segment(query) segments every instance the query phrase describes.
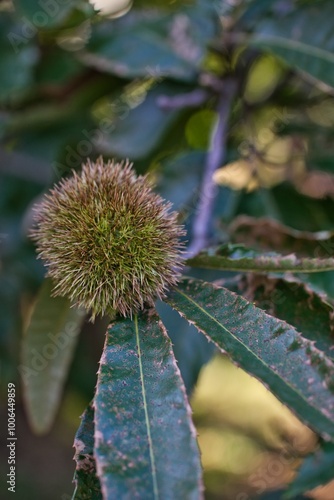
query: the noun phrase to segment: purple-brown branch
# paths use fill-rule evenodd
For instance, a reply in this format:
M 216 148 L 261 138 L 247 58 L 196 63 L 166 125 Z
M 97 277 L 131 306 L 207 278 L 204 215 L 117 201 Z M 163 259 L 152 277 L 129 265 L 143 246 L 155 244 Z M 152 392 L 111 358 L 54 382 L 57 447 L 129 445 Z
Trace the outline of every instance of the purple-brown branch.
M 157 105 L 163 109 L 176 109 L 188 107 L 194 107 L 202 105 L 209 97 L 209 93 L 204 89 L 197 89 L 193 91 L 186 93 L 173 96 L 162 95 L 157 98 Z
M 192 234 L 193 238 L 187 252 L 187 257 L 189 258 L 195 255 L 203 249 L 209 243 L 211 220 L 213 209 L 216 189 L 216 185 L 213 180 L 213 173 L 223 164 L 226 153 L 227 129 L 231 107 L 238 88 L 238 82 L 236 78 L 230 78 L 225 80 L 219 98 L 217 107 L 218 121 L 212 132 L 210 144 L 210 148 L 207 155 L 204 173 L 193 228 Z

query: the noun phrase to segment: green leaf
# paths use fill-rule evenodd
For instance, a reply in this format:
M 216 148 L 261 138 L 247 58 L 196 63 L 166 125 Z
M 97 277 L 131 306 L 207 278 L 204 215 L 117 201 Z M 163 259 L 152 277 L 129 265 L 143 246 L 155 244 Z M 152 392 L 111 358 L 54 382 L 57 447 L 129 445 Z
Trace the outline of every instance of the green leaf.
M 171 51 L 161 38 L 159 34 L 151 32 L 146 33 L 139 30 L 130 32 L 122 30 L 115 39 L 109 36 L 112 29 L 110 21 L 104 25 L 105 31 L 108 35 L 106 38 L 97 38 L 98 34 L 95 32 L 84 54 L 80 55 L 80 60 L 88 66 L 92 67 L 104 72 L 127 78 L 135 78 L 149 76 L 172 76 L 177 79 L 188 81 L 194 80 L 196 76 L 196 70 L 188 62 L 183 60 Z M 101 32 L 101 26 L 98 26 L 99 31 Z
M 23 380 L 23 386 L 26 409 L 31 426 L 35 433 L 44 434 L 50 430 L 60 403 L 63 388 L 77 341 L 79 333 L 85 314 L 82 310 L 74 309 L 66 298 L 61 297 L 51 298 L 52 284 L 51 279 L 46 279 L 42 286 L 28 327 L 22 341 L 22 363 L 18 368 Z
M 213 269 L 231 271 L 246 271 L 257 272 L 261 271 L 272 272 L 305 272 L 309 273 L 314 272 L 334 270 L 334 258 L 321 259 L 311 258 L 299 258 L 292 254 L 285 256 L 273 253 L 267 254 L 259 253 L 248 249 L 243 245 L 234 245 L 229 244 L 203 251 L 196 256 L 187 260 L 186 265 L 207 269 Z
M 309 275 L 307 274 L 302 274 L 298 276 L 299 279 L 307 284 L 307 286 L 313 290 L 317 293 L 321 295 L 325 295 L 327 300 L 333 305 L 334 303 L 334 272 L 329 272 L 327 273 L 313 273 Z
M 214 34 L 217 16 L 213 16 L 214 8 L 196 6 L 173 13 L 166 13 L 156 10 L 151 12 L 149 16 L 143 11 L 133 9 L 126 15 L 115 20 L 108 20 L 93 26 L 92 36 L 83 54 L 80 54 L 80 58 L 84 63 L 101 71 L 114 74 L 124 78 L 133 78 L 153 76 L 158 77 L 167 77 L 186 82 L 195 82 L 203 59 L 206 52 L 206 45 Z
M 45 160 L 48 164 L 54 168 L 55 172 L 68 173 L 73 169 L 80 168 L 81 164 L 94 149 L 94 136 L 97 126 L 92 117 L 91 110 L 91 105 L 104 94 L 110 87 L 110 82 L 103 77 L 94 79 L 90 84 L 79 90 L 72 96 L 71 102 L 64 103 L 47 101 L 27 109 L 18 111 L 9 119 L 6 129 L 8 137 L 15 137 L 15 151 Z M 83 141 L 86 145 L 85 150 L 80 149 Z
M 273 15 L 277 15 L 277 12 L 275 12 L 275 6 L 277 6 L 277 0 L 251 0 L 243 5 L 243 9 L 239 15 L 238 24 L 243 31 L 253 29 L 260 23 L 263 19 Z M 235 10 L 236 7 L 232 3 L 232 14 L 236 15 Z M 226 8 L 224 5 L 224 9 L 231 9 L 228 5 Z
M 156 189 L 164 198 L 169 200 L 173 205 L 173 209 L 178 211 L 193 212 L 196 206 L 205 158 L 205 153 L 196 151 L 185 151 L 162 160 L 158 173 Z M 187 185 L 187 192 L 185 194 L 184 185 Z
M 15 9 L 19 15 L 23 18 L 25 25 L 24 33 L 35 33 L 40 29 L 49 29 L 58 26 L 66 20 L 75 9 L 86 12 L 87 17 L 94 12 L 92 5 L 91 6 L 87 0 L 62 1 L 19 0 L 14 0 Z
M 73 495 L 73 500 L 102 500 L 102 496 L 100 482 L 96 474 L 96 465 L 94 455 L 94 409 L 90 404 L 87 408 L 82 416 L 81 424 L 75 436 L 74 444 L 75 450 L 74 460 L 76 461 L 76 469 L 74 478 L 76 485 L 75 491 Z
M 0 21 L 0 49 L 1 53 L 0 66 L 0 100 L 3 101 L 16 97 L 27 90 L 33 83 L 34 75 L 34 71 L 39 56 L 37 48 L 31 44 L 31 39 L 22 33 L 23 28 L 23 24 L 18 22 L 14 22 L 13 18 L 6 13 L 1 12 Z
M 275 395 L 304 421 L 325 437 L 334 439 L 334 366 L 331 360 L 315 347 L 311 341 L 305 339 L 290 325 L 267 314 L 243 298 L 236 295 L 228 290 L 199 280 L 183 279 L 167 301 L 174 308 L 201 331 L 246 371 L 261 380 Z
M 276 186 L 270 190 L 262 189 L 248 193 L 242 193 L 239 201 L 239 205 L 236 209 L 237 215 L 246 214 L 251 216 L 260 217 L 269 215 L 279 220 L 284 224 L 300 231 L 313 232 L 332 230 L 334 226 L 334 200 L 330 198 L 316 200 L 301 194 L 288 181 Z
M 143 102 L 133 108 L 126 100 L 126 95 L 115 97 L 114 102 L 116 116 L 109 116 L 110 125 L 104 137 L 103 141 L 102 150 L 103 154 L 113 155 L 122 158 L 140 159 L 148 155 L 157 145 L 167 131 L 180 115 L 180 110 L 164 110 L 157 104 L 157 98 L 161 95 L 172 95 L 178 92 L 182 87 L 178 84 L 172 83 L 168 84 L 164 83 L 153 82 L 151 88 L 142 90 L 142 96 Z M 148 115 L 150 119 L 147 120 Z
M 332 480 L 334 477 L 334 444 L 324 442 L 314 453 L 305 458 L 298 472 L 297 476 L 289 486 L 283 497 L 286 499 L 293 499 L 299 494 L 325 484 Z
M 256 30 L 250 42 L 252 45 L 271 52 L 283 59 L 288 65 L 307 73 L 334 88 L 334 36 L 332 22 L 334 14 L 334 4 L 330 2 L 324 2 L 320 9 L 317 5 L 311 5 L 295 10 L 291 14 L 264 21 L 256 26 Z
M 179 9 L 184 5 L 194 4 L 196 0 L 173 0 L 173 2 L 167 2 L 164 0 L 136 0 L 136 7 L 145 8 L 150 8 L 154 7 L 155 8 L 159 8 L 171 10 L 175 10 Z
M 103 354 L 101 359 L 94 405 L 95 411 L 95 456 L 104 498 L 143 498 L 148 499 L 179 498 L 196 499 L 201 498 L 200 462 L 191 415 L 183 384 L 173 353 L 170 341 L 162 325 L 156 316 L 149 314 L 131 319 L 120 319 L 108 330 Z
M 81 63 L 71 53 L 61 49 L 57 45 L 49 48 L 47 54 L 41 60 L 36 73 L 36 78 L 39 85 L 53 85 L 61 89 L 63 85 L 67 84 L 73 79 L 82 75 L 85 69 Z
M 334 339 L 333 318 L 334 312 L 333 307 L 306 285 L 298 280 L 292 278 L 286 279 L 267 276 L 263 275 L 252 275 L 242 276 L 238 282 L 238 292 L 242 295 L 269 314 L 287 322 L 295 327 L 306 338 L 315 342 L 315 346 L 320 350 L 324 351 L 326 355 L 334 361 Z

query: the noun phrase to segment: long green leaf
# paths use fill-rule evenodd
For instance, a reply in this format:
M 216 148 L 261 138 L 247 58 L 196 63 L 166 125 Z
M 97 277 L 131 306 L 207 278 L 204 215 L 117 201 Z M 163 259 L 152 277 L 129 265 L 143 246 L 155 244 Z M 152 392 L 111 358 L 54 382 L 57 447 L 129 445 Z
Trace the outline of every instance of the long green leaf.
M 334 365 L 322 352 L 315 348 L 312 342 L 303 338 L 292 326 L 265 313 L 251 303 L 228 290 L 199 280 L 183 279 L 167 301 L 217 345 L 223 351 L 228 353 L 234 361 L 245 370 L 259 379 L 285 404 L 291 409 L 304 421 L 325 437 L 334 439 Z
M 173 353 L 170 341 L 162 325 L 155 315 L 142 315 L 133 319 L 120 319 L 107 331 L 106 342 L 101 360 L 94 403 L 95 411 L 95 456 L 104 498 L 138 498 L 160 500 L 179 498 L 196 499 L 201 498 L 200 461 L 190 411 L 181 377 Z
M 76 485 L 75 491 L 73 495 L 73 500 L 102 500 L 102 494 L 99 480 L 96 474 L 96 465 L 94 455 L 94 409 L 90 404 L 84 412 L 80 426 L 76 434 L 74 442 L 75 452 L 74 459 L 76 462 L 76 469 L 74 478 Z
M 18 368 L 22 377 L 25 403 L 28 416 L 32 428 L 36 434 L 43 434 L 49 431 L 52 425 L 59 406 L 63 388 L 77 341 L 80 328 L 84 318 L 84 312 L 70 307 L 70 303 L 67 299 L 60 297 L 51 297 L 52 283 L 50 279 L 46 279 L 42 286 L 28 327 L 22 341 L 22 362 Z
M 225 245 L 215 249 L 211 249 L 200 253 L 196 256 L 187 260 L 186 264 L 190 266 L 209 269 L 213 269 L 231 271 L 250 271 L 257 272 L 261 271 L 272 272 L 308 272 L 306 273 L 334 270 L 334 258 L 321 259 L 313 258 L 298 258 L 293 254 L 285 256 L 277 254 L 263 254 L 248 250 L 242 245 Z
M 317 5 L 311 5 L 296 10 L 289 15 L 269 20 L 259 23 L 251 40 L 251 44 L 273 52 L 294 68 L 298 68 L 334 88 L 334 35 L 332 21 L 334 14 L 334 2 L 329 1 L 323 3 L 320 9 Z
M 322 443 L 319 449 L 305 459 L 300 468 L 296 477 L 289 487 L 283 498 L 288 499 L 293 499 L 299 494 L 325 484 L 334 479 L 334 443 Z

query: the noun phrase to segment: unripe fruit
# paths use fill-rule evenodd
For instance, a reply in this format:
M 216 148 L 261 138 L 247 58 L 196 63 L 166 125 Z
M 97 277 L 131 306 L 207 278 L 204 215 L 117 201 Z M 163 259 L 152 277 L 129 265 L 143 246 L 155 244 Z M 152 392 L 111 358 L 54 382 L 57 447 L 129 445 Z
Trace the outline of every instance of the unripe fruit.
M 131 315 L 146 305 L 152 306 L 156 298 L 163 298 L 168 288 L 177 283 L 181 266 L 183 245 L 178 240 L 185 233 L 177 223 L 177 214 L 170 211 L 171 205 L 154 193 L 146 176 L 137 176 L 129 163 L 105 162 L 101 157 L 95 162 L 88 161 L 83 167 L 81 172 L 59 182 L 36 208 L 36 226 L 31 234 L 37 245 L 38 253 L 48 268 L 48 274 L 55 282 L 54 294 L 68 297 L 79 306 L 91 310 L 92 320 L 97 315 L 112 314 L 116 311 L 124 316 Z

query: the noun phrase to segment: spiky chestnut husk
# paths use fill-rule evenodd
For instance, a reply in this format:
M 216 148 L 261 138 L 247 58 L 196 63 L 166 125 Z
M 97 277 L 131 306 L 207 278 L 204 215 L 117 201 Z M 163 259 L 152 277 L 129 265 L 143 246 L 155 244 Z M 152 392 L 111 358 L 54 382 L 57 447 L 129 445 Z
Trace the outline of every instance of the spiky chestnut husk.
M 39 256 L 46 264 L 49 275 L 55 282 L 54 295 L 68 296 L 75 304 L 91 311 L 92 319 L 97 315 L 112 314 L 116 311 L 125 316 L 130 316 L 146 305 L 152 306 L 156 298 L 163 298 L 168 288 L 176 284 L 180 274 L 183 247 L 178 238 L 185 233 L 177 223 L 177 214 L 170 211 L 171 205 L 154 193 L 146 176 L 137 176 L 129 163 L 110 161 L 104 163 L 101 157 L 95 162 L 89 161 L 82 167 L 82 171 L 62 180 L 44 198 L 35 211 L 36 226 L 30 234 L 36 243 Z

